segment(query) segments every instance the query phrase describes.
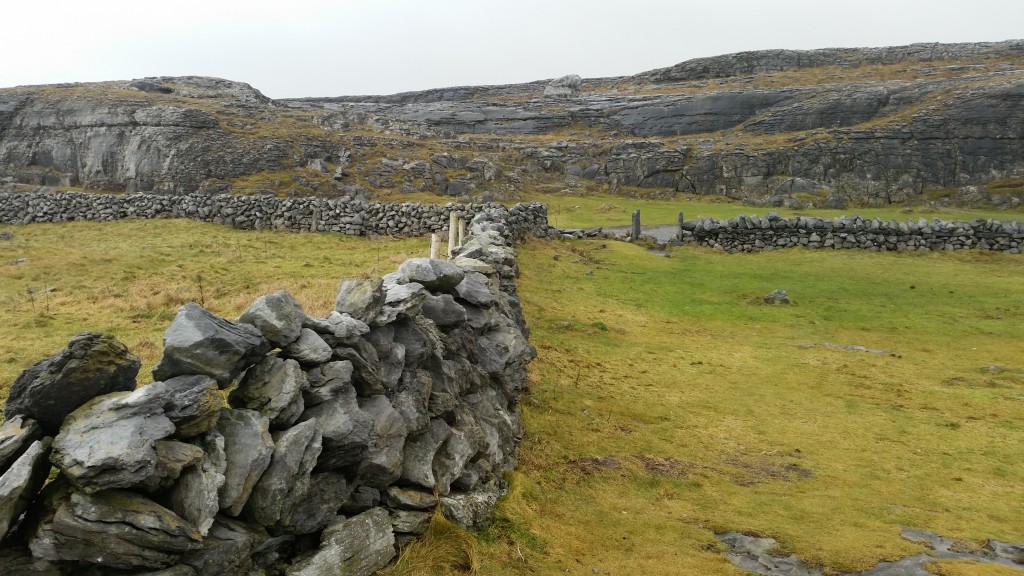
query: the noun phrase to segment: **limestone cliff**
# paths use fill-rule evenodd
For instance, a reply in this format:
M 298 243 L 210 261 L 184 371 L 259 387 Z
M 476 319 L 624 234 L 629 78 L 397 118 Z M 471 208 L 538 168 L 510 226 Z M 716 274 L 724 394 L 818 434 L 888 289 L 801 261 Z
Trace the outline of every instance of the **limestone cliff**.
M 574 80 L 570 89 L 553 90 L 547 81 L 505 86 L 456 87 L 387 96 L 357 96 L 271 101 L 247 85 L 206 78 L 161 78 L 97 84 L 0 89 L 0 177 L 12 182 L 118 190 L 182 192 L 257 191 L 327 194 L 372 194 L 375 190 L 428 191 L 455 196 L 514 196 L 525 189 L 600 188 L 723 195 L 760 201 L 798 193 L 807 201 L 874 204 L 900 201 L 968 187 L 972 198 L 1017 203 L 1024 186 L 1006 186 L 1007 179 L 1024 177 L 1024 41 L 971 44 L 925 44 L 877 49 L 771 50 L 699 59 L 629 77 Z

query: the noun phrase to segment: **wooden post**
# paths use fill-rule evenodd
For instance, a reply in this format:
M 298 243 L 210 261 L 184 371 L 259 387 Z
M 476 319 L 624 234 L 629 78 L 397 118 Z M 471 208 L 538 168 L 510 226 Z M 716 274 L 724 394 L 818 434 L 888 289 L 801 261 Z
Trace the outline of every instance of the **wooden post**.
M 430 252 L 430 258 L 434 259 L 438 259 L 440 255 L 440 241 L 441 241 L 439 233 L 432 233 L 431 237 Z
M 466 228 L 466 223 L 464 219 L 460 216 L 458 223 L 458 246 L 460 247 L 463 245 L 465 236 Z
M 634 209 L 632 216 L 632 227 L 630 237 L 633 240 L 637 240 L 641 234 L 640 213 L 640 209 Z
M 679 242 L 683 242 L 684 236 L 684 232 L 683 225 L 685 221 L 683 212 L 680 212 L 678 216 L 678 224 L 679 228 L 678 233 L 678 238 L 677 238 Z
M 459 216 L 459 212 L 452 211 L 450 214 L 448 246 L 448 259 L 452 258 L 454 250 L 456 246 L 457 236 L 457 224 Z

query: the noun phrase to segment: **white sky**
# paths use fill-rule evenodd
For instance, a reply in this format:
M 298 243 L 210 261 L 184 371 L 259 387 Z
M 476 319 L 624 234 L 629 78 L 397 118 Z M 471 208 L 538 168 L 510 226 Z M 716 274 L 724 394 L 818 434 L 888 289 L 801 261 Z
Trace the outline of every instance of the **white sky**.
M 694 58 L 754 49 L 880 46 L 925 42 L 997 41 L 1024 37 L 1024 0 L 859 0 L 855 2 L 822 0 L 701 0 L 697 2 L 658 0 L 184 0 L 4 0 L 0 12 L 0 87 L 61 82 L 120 80 L 163 75 L 208 75 L 246 82 L 273 98 L 391 93 L 449 86 L 524 82 L 575 73 L 585 77 L 628 75 Z

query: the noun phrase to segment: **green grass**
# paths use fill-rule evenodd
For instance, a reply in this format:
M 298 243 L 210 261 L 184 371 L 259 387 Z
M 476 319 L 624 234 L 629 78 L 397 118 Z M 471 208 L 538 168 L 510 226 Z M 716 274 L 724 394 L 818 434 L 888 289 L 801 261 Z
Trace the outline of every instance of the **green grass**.
M 549 224 L 562 228 L 586 228 L 630 225 L 633 209 L 640 209 L 642 225 L 677 224 L 679 212 L 683 212 L 687 220 L 711 217 L 719 219 L 733 218 L 740 214 L 766 216 L 770 210 L 784 216 L 809 215 L 830 218 L 846 215 L 859 215 L 865 218 L 880 218 L 886 220 L 916 220 L 920 218 L 971 221 L 978 218 L 1009 219 L 1024 220 L 1024 209 L 1007 210 L 950 208 L 937 210 L 918 207 L 853 208 L 844 210 L 795 210 L 780 208 L 747 206 L 726 198 L 679 195 L 674 200 L 650 200 L 603 194 L 589 194 L 585 196 L 557 195 L 538 195 L 525 198 L 549 204 Z
M 776 537 L 783 549 L 831 572 L 863 570 L 879 561 L 922 551 L 899 536 L 901 526 L 923 529 L 981 544 L 986 538 L 1024 542 L 1024 452 L 1024 302 L 1020 297 L 1024 266 L 1020 256 L 981 252 L 910 254 L 795 250 L 729 255 L 694 247 L 676 248 L 668 259 L 626 243 L 530 241 L 520 248 L 520 293 L 539 356 L 530 369 L 530 392 L 522 399 L 525 435 L 510 494 L 501 504 L 495 525 L 469 542 L 440 522 L 430 536 L 448 548 L 451 558 L 422 546 L 409 549 L 393 573 L 566 574 L 742 574 L 727 561 L 713 533 L 730 530 Z M 15 240 L 0 243 L 0 263 L 26 256 L 26 264 L 0 267 L 0 306 L 7 321 L 0 328 L 0 389 L 27 365 L 62 348 L 72 333 L 88 329 L 112 331 L 145 360 L 143 376 L 159 355 L 160 337 L 181 302 L 203 299 L 212 310 L 231 319 L 259 295 L 285 287 L 314 315 L 329 311 L 338 277 L 391 272 L 404 258 L 426 252 L 426 240 L 376 241 L 327 235 L 240 231 L 178 220 L 14 226 Z M 971 563 L 937 562 L 935 573 L 965 576 L 1004 573 Z M 774 289 L 787 289 L 795 304 L 769 307 L 758 299 Z M 893 351 L 881 355 L 824 347 L 825 342 Z M 46 296 L 26 291 L 47 286 L 58 289 Z

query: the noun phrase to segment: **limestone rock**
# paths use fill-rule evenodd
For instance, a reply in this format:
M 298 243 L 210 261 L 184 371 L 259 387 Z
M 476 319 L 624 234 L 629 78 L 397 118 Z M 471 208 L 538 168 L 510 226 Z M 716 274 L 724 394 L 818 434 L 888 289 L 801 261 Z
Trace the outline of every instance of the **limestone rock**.
M 368 399 L 360 399 L 359 404 L 360 409 L 371 417 L 373 423 L 367 444 L 367 451 L 359 465 L 357 473 L 357 480 L 360 484 L 382 489 L 397 481 L 402 472 L 402 457 L 407 431 L 403 418 L 393 407 L 385 396 L 375 396 Z
M 160 396 L 164 414 L 176 427 L 175 436 L 179 438 L 190 438 L 207 432 L 215 425 L 221 409 L 226 406 L 226 402 L 215 380 L 207 376 L 193 375 L 191 376 L 178 376 L 162 382 L 155 382 L 144 387 L 151 395 Z
M 37 440 L 43 436 L 41 429 L 36 421 L 21 415 L 14 415 L 0 425 L 0 476 L 4 473 L 8 468 L 16 460 Z
M 395 533 L 419 535 L 427 531 L 434 513 L 429 512 L 406 510 L 391 510 L 392 522 L 392 527 Z
M 379 374 L 379 370 L 381 362 L 377 352 L 373 345 L 364 338 L 360 338 L 353 343 L 351 347 L 339 347 L 334 349 L 334 354 L 337 359 L 350 361 L 354 368 L 353 384 L 360 395 L 365 397 L 388 393 L 388 382 Z
M 175 430 L 174 424 L 163 414 L 162 405 L 149 391 L 149 387 L 144 387 L 134 392 L 117 392 L 93 399 L 71 413 L 66 419 L 53 443 L 52 462 L 77 486 L 88 493 L 114 488 L 125 488 L 141 485 L 158 473 L 157 466 L 161 459 L 156 450 L 156 442 L 172 435 Z
M 181 561 L 195 570 L 198 575 L 241 576 L 252 574 L 253 564 L 252 557 L 257 548 L 269 538 L 266 531 L 259 527 L 219 515 L 213 523 L 200 548 L 183 555 Z
M 203 458 L 203 451 L 195 445 L 171 440 L 157 440 L 154 445 L 156 456 L 156 462 L 152 473 L 139 484 L 139 488 L 151 492 L 161 492 L 173 486 L 183 470 L 198 463 Z
M 384 294 L 381 280 L 357 279 L 342 279 L 339 285 L 335 306 L 335 311 L 347 314 L 353 318 L 367 324 L 376 317 L 384 303 Z
M 315 533 L 323 528 L 336 518 L 339 510 L 348 502 L 354 487 L 346 481 L 344 473 L 329 471 L 311 475 L 305 494 L 295 499 L 289 509 L 285 511 L 275 528 L 281 531 L 298 535 Z
M 790 304 L 790 299 L 786 291 L 782 290 L 775 290 L 763 297 L 763 301 L 767 304 Z
M 231 392 L 230 398 L 232 405 L 256 411 L 269 419 L 271 427 L 279 429 L 291 426 L 301 414 L 304 408 L 303 391 L 307 386 L 307 379 L 298 362 L 293 359 L 282 360 L 272 353 L 247 371 L 236 389 Z
M 450 492 L 451 483 L 461 475 L 466 464 L 478 450 L 467 433 L 457 428 L 452 428 L 446 441 L 436 455 L 432 465 L 435 481 L 435 488 L 439 494 L 446 495 Z
M 287 357 L 294 359 L 304 364 L 319 364 L 328 361 L 332 355 L 332 348 L 314 331 L 307 328 L 303 328 L 298 339 L 287 346 L 283 348 L 282 354 Z
M 180 375 L 197 374 L 211 376 L 223 387 L 230 383 L 247 368 L 263 357 L 270 349 L 271 345 L 253 325 L 232 323 L 211 313 L 194 303 L 188 303 L 180 308 L 173 322 L 164 334 L 164 355 L 153 371 L 154 380 L 164 380 Z
M 227 465 L 224 449 L 224 437 L 214 429 L 198 440 L 204 455 L 198 464 L 183 470 L 168 497 L 169 508 L 182 518 L 195 526 L 202 536 L 206 536 L 220 508 L 218 492 L 225 481 L 224 473 Z
M 283 348 L 298 339 L 305 317 L 301 307 L 287 291 L 279 291 L 275 293 L 259 297 L 250 307 L 239 316 L 237 322 L 253 325 L 261 334 L 275 346 Z
M 27 449 L 0 478 L 0 542 L 28 506 L 42 487 L 50 471 L 50 464 L 48 459 L 51 439 L 47 438 L 33 442 Z
M 408 438 L 405 445 L 403 457 L 402 479 L 433 491 L 436 483 L 433 465 L 434 459 L 442 445 L 446 442 L 451 432 L 451 427 L 442 419 L 436 418 L 431 420 L 429 429 L 419 436 Z
M 303 323 L 303 326 L 331 339 L 332 343 L 345 342 L 363 335 L 369 331 L 369 327 L 366 323 L 352 317 L 348 314 L 333 311 L 324 319 L 307 317 Z
M 457 325 L 466 322 L 467 316 L 465 308 L 458 304 L 450 294 L 444 294 L 440 295 L 428 295 L 423 302 L 422 307 L 422 314 L 434 322 L 437 326 L 441 327 Z
M 311 473 L 322 450 L 322 433 L 315 420 L 307 420 L 285 431 L 274 435 L 275 446 L 270 464 L 254 487 L 246 506 L 246 515 L 263 526 L 271 526 L 279 522 L 284 514 L 301 498 L 305 496 L 309 486 Z
M 307 373 L 308 386 L 302 392 L 305 407 L 311 407 L 337 397 L 345 389 L 351 386 L 354 367 L 351 361 L 343 360 L 323 364 L 310 369 Z
M 34 558 L 26 545 L 8 541 L 0 549 L 0 575 L 7 576 L 66 576 L 66 570 L 57 563 Z
M 431 292 L 448 292 L 454 289 L 464 278 L 464 272 L 460 267 L 450 261 L 428 258 L 411 258 L 399 266 L 398 272 L 407 278 L 409 282 L 418 283 Z
M 380 491 L 374 488 L 366 486 L 360 486 L 351 493 L 349 501 L 345 503 L 342 509 L 342 513 L 349 516 L 353 516 L 361 513 L 378 506 L 381 502 L 381 495 Z
M 402 284 L 389 285 L 386 294 L 385 304 L 370 324 L 374 326 L 380 326 L 392 323 L 402 316 L 413 316 L 419 313 L 423 301 L 429 294 L 422 284 L 413 282 Z
M 483 274 L 491 274 L 495 273 L 495 267 L 479 259 L 461 255 L 454 258 L 452 262 L 461 268 L 465 270 Z
M 395 555 L 394 542 L 391 519 L 387 511 L 382 508 L 374 508 L 352 518 L 341 519 L 327 527 L 322 534 L 320 549 L 314 554 L 293 564 L 286 572 L 287 576 L 334 576 L 341 574 L 352 576 L 369 576 L 386 566 Z
M 579 97 L 582 81 L 580 76 L 575 74 L 571 74 L 552 80 L 545 88 L 543 94 L 544 98 L 563 99 Z
M 454 288 L 458 298 L 475 306 L 486 308 L 493 306 L 496 301 L 495 296 L 491 290 L 488 278 L 483 274 L 473 271 L 469 271 L 465 273 L 463 281 Z
M 481 489 L 470 493 L 452 493 L 441 498 L 441 509 L 444 516 L 457 525 L 468 530 L 484 530 L 493 522 L 495 505 L 503 493 L 496 482 L 492 482 Z
M 224 473 L 224 482 L 218 493 L 220 508 L 232 516 L 237 516 L 242 510 L 250 496 L 252 489 L 270 463 L 274 448 L 272 437 L 269 431 L 269 420 L 255 411 L 240 409 L 224 410 L 217 424 L 217 432 L 223 436 L 226 461 Z
M 424 510 L 431 509 L 436 506 L 439 500 L 433 493 L 418 489 L 392 485 L 385 492 L 385 501 L 388 506 L 392 508 L 411 510 Z
M 74 410 L 95 396 L 117 391 L 129 391 L 135 389 L 135 379 L 140 367 L 140 360 L 113 336 L 99 333 L 85 332 L 72 337 L 67 347 L 56 355 L 37 362 L 23 372 L 11 386 L 4 410 L 5 417 L 9 418 L 21 414 L 36 420 L 47 435 L 56 434 L 64 418 Z
M 350 385 L 346 387 L 334 398 L 307 409 L 300 418 L 301 422 L 315 419 L 323 437 L 323 448 L 319 460 L 319 468 L 323 470 L 337 469 L 358 462 L 366 451 L 374 421 L 372 417 L 361 410 L 358 405 L 355 388 Z
M 35 558 L 53 561 L 84 561 L 115 569 L 162 569 L 176 564 L 182 553 L 200 548 L 201 536 L 193 526 L 165 508 L 137 494 L 120 490 L 108 490 L 91 495 L 73 491 L 56 496 L 52 502 L 52 515 L 44 519 L 30 536 L 29 544 Z

